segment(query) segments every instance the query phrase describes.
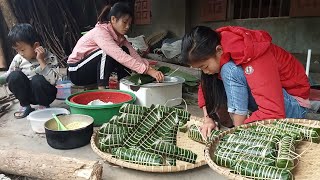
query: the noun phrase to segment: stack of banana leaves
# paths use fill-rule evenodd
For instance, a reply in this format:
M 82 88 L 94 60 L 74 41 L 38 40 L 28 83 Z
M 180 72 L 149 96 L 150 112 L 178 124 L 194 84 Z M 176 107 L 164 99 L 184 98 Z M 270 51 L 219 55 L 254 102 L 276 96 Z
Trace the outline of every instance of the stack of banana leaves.
M 184 110 L 156 105 L 158 106 L 153 105 L 149 108 L 131 104 L 125 104 L 119 109 L 120 114 L 112 118 L 109 122 L 102 125 L 98 132 L 98 148 L 104 152 L 110 153 L 115 157 L 131 163 L 149 166 L 176 166 L 176 161 L 179 160 L 191 163 L 195 163 L 198 155 L 189 150 L 181 148 L 176 145 L 179 123 L 186 123 L 190 118 L 190 114 Z
M 176 69 L 175 70 L 170 68 L 166 66 L 162 66 L 157 69 L 160 71 L 165 75 L 169 75 L 173 77 L 176 76 L 183 78 L 185 80 L 184 84 L 191 87 L 194 87 L 198 85 L 199 79 L 196 77 L 188 73 L 183 72 Z M 138 86 L 153 82 L 156 80 L 152 77 L 148 75 L 144 74 L 132 74 L 132 75 L 128 77 L 128 80 L 135 84 L 134 85 Z
M 131 81 L 133 83 L 138 86 L 150 83 L 155 81 L 155 79 L 149 75 L 145 74 L 134 74 L 130 76 L 129 75 L 128 80 Z M 158 68 L 158 71 L 160 71 L 164 74 L 168 73 L 171 69 L 170 68 L 165 66 L 160 66 L 162 67 Z
M 181 109 L 173 107 L 169 107 L 162 105 L 156 105 L 155 108 L 159 109 L 161 113 L 167 113 L 174 111 L 177 113 L 179 120 L 178 126 L 179 131 L 184 132 L 186 132 L 188 130 L 186 126 L 187 121 L 189 121 L 191 116 L 191 115 L 188 111 Z M 165 114 L 161 114 L 163 115 Z
M 314 128 L 296 124 L 285 121 L 276 121 L 270 126 L 252 126 L 249 128 L 237 128 L 233 134 L 228 134 L 222 137 L 216 148 L 213 159 L 217 165 L 226 167 L 231 169 L 233 173 L 242 175 L 249 178 L 256 179 L 274 179 L 289 180 L 294 178 L 291 172 L 294 168 L 298 160 L 299 155 L 295 154 L 295 147 L 297 143 L 303 140 L 307 140 L 316 143 L 320 142 L 320 128 Z M 192 135 L 196 133 L 190 133 L 194 140 L 201 141 L 201 135 Z M 199 128 L 193 128 L 196 130 Z

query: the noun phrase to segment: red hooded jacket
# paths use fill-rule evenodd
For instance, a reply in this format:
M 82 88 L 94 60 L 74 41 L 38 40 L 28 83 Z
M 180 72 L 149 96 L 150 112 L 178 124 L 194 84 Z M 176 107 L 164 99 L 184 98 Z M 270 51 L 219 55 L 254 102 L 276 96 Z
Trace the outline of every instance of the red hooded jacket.
M 282 89 L 283 88 L 291 95 L 305 99 L 309 99 L 310 89 L 310 85 L 303 66 L 295 57 L 281 48 L 271 43 L 272 39 L 270 35 L 267 32 L 258 30 L 251 30 L 240 27 L 234 27 L 230 26 L 217 29 L 221 36 L 221 43 L 223 51 L 220 61 L 220 68 L 231 59 L 238 65 L 244 69 L 245 75 L 253 96 L 258 106 L 258 110 L 252 113 L 252 115 L 244 121 L 247 123 L 259 120 L 274 118 L 285 118 L 285 114 L 284 99 Z M 205 102 L 201 86 L 199 86 L 198 97 L 198 102 L 200 109 L 204 106 Z M 251 71 L 248 71 L 249 67 Z

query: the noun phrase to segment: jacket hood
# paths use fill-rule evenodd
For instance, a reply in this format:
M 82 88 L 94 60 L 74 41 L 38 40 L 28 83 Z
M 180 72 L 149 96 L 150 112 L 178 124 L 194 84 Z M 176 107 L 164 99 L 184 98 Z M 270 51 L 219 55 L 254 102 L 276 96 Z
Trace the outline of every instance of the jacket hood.
M 221 37 L 221 43 L 223 50 L 223 54 L 221 58 L 220 65 L 221 66 L 232 58 L 234 62 L 238 65 L 246 63 L 257 58 L 265 53 L 268 49 L 271 43 L 272 39 L 270 35 L 266 32 L 261 30 L 250 30 L 242 27 L 230 26 L 222 27 L 216 30 L 216 31 L 220 33 Z

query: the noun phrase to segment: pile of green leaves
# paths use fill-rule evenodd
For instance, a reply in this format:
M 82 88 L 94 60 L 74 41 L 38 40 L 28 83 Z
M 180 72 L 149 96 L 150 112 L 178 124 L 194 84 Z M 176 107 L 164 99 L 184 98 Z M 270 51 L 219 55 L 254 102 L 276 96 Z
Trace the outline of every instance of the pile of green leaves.
M 164 75 L 169 75 L 173 77 L 176 76 L 185 79 L 184 85 L 186 86 L 193 87 L 197 86 L 199 82 L 199 79 L 196 77 L 190 74 L 179 70 L 175 71 L 175 69 L 172 69 L 166 66 L 162 66 L 157 69 L 157 70 L 161 71 Z M 156 81 L 155 80 L 154 78 L 146 74 L 134 74 L 130 76 L 129 75 L 128 80 L 138 86 L 141 85 L 142 85 Z
M 320 129 L 279 120 L 274 122 L 271 126 L 260 125 L 252 126 L 249 128 L 239 128 L 232 134 L 228 134 L 222 137 L 215 151 L 213 159 L 219 165 L 232 169 L 232 172 L 242 175 L 249 178 L 258 179 L 278 179 L 289 180 L 293 179 L 292 169 L 296 167 L 296 161 L 300 156 L 295 153 L 295 145 L 302 140 L 306 140 L 315 143 L 320 143 Z
M 99 130 L 99 137 L 98 146 L 101 151 L 112 153 L 114 157 L 121 159 L 128 162 L 133 163 L 150 166 L 160 166 L 164 165 L 169 166 L 176 166 L 176 160 L 180 160 L 192 163 L 196 163 L 197 155 L 191 151 L 180 148 L 176 145 L 177 139 L 177 134 L 180 121 L 181 122 L 185 123 L 190 120 L 190 113 L 184 110 L 156 105 L 158 106 L 153 105 L 149 108 L 131 104 L 125 104 L 119 109 L 120 115 L 118 116 L 114 116 L 109 122 L 104 124 Z M 162 142 L 156 147 L 156 142 Z

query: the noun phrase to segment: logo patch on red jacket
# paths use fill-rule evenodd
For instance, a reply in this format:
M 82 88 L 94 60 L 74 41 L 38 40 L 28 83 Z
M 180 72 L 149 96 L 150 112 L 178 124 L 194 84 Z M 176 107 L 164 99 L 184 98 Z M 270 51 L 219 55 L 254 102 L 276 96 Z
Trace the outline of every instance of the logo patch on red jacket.
M 253 67 L 250 65 L 245 68 L 245 73 L 248 75 L 252 74 L 254 71 Z

